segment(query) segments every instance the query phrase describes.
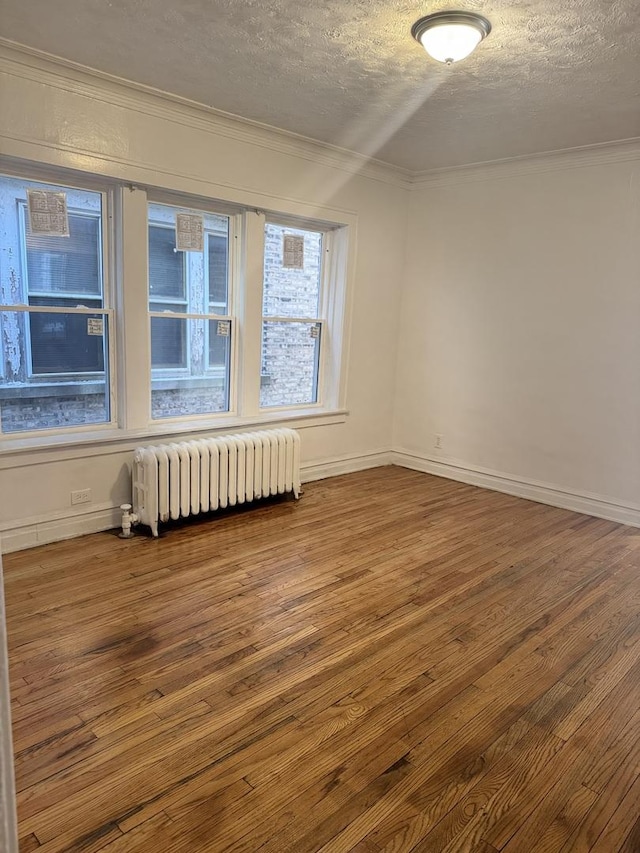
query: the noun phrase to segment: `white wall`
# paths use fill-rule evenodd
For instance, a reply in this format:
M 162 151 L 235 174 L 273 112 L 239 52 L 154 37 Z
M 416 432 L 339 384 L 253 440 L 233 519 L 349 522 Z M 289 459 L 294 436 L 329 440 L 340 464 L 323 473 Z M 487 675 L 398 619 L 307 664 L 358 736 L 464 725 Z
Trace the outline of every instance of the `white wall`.
M 346 416 L 302 424 L 305 479 L 395 460 L 399 463 L 640 525 L 640 199 L 640 148 L 628 146 L 455 171 L 410 182 L 405 174 L 314 143 L 194 109 L 190 106 L 4 47 L 0 52 L 0 154 L 267 209 L 284 209 L 318 220 L 343 213 L 355 226 Z M 115 508 L 130 497 L 129 466 L 135 439 L 81 447 L 0 454 L 0 527 L 6 550 L 111 526 L 118 518 Z M 93 502 L 71 515 L 70 490 L 92 488 Z M 442 449 L 434 448 L 435 434 L 442 435 Z
M 394 445 L 403 464 L 639 524 L 640 513 L 640 150 L 625 146 L 588 155 L 580 153 L 456 172 L 424 181 L 411 193 L 406 278 L 400 328 Z M 436 449 L 436 434 L 442 435 L 442 449 Z
M 0 153 L 14 158 L 106 175 L 137 184 L 153 186 L 321 219 L 344 215 L 352 223 L 355 248 L 350 295 L 351 327 L 346 403 L 348 415 L 327 424 L 302 426 L 303 460 L 306 478 L 375 464 L 390 450 L 397 335 L 398 299 L 404 256 L 407 183 L 402 173 L 296 138 L 227 119 L 93 75 L 47 62 L 43 58 L 3 48 L 0 54 Z M 0 454 L 0 526 L 5 550 L 110 526 L 117 517 L 113 509 L 130 498 L 128 470 L 135 441 L 79 448 Z M 71 514 L 70 490 L 91 488 L 93 504 L 76 508 L 84 512 L 80 519 Z

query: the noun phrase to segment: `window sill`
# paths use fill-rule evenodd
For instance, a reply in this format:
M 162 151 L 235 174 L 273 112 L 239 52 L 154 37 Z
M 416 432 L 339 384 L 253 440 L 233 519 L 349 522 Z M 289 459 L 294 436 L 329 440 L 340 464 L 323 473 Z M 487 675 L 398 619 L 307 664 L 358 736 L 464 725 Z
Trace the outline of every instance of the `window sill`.
M 288 413 L 283 410 L 266 414 L 244 417 L 233 415 L 221 415 L 209 421 L 197 420 L 165 421 L 154 423 L 143 429 L 135 430 L 121 430 L 111 427 L 88 427 L 82 434 L 76 433 L 39 435 L 17 438 L 7 436 L 0 438 L 0 469 L 5 469 L 75 458 L 115 454 L 133 450 L 142 444 L 195 439 L 206 437 L 211 434 L 225 434 L 235 430 L 263 429 L 287 426 L 300 429 L 346 423 L 348 410 L 301 410 Z

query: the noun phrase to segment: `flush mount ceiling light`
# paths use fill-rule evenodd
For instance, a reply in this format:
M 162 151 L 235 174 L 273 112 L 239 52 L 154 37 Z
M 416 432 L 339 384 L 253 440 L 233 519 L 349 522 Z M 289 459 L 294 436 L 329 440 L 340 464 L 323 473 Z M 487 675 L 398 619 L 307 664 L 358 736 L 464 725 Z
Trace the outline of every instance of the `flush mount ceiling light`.
M 459 11 L 442 11 L 419 19 L 413 26 L 411 32 L 413 36 L 424 48 L 432 58 L 449 65 L 469 56 L 477 46 L 491 32 L 491 24 L 485 17 L 474 13 Z

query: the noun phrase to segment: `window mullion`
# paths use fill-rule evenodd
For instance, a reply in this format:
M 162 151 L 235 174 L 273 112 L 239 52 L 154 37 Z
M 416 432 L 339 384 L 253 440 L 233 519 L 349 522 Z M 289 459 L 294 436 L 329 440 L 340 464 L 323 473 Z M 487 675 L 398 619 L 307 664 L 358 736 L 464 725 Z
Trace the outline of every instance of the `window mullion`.
M 141 429 L 148 425 L 150 418 L 150 390 L 151 378 L 150 333 L 147 312 L 148 297 L 147 216 L 147 195 L 142 189 L 124 189 L 119 193 L 120 227 L 117 256 L 118 278 L 118 303 L 121 310 L 121 325 L 118 352 L 120 410 L 124 416 L 120 425 L 128 429 Z
M 262 300 L 264 265 L 265 215 L 258 212 L 247 212 L 244 218 L 244 246 L 241 303 L 240 315 L 242 330 L 239 340 L 241 373 L 239 407 L 240 413 L 246 416 L 258 414 L 260 409 L 260 391 L 262 332 Z

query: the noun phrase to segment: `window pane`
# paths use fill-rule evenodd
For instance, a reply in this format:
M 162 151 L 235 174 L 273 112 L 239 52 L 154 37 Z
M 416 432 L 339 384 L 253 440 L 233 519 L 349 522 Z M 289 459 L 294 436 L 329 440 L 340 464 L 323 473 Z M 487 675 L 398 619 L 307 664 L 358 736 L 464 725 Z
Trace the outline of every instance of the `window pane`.
M 31 375 L 56 374 L 67 374 L 104 372 L 105 358 L 105 337 L 99 331 L 105 328 L 103 315 L 89 315 L 54 313 L 34 313 L 29 315 L 31 366 Z
M 215 234 L 211 233 L 207 234 L 208 252 L 208 274 L 209 304 L 211 313 L 229 314 L 228 303 L 228 232 L 223 234 Z
M 9 345 L 4 348 L 4 374 L 0 381 L 0 425 L 3 433 L 50 429 L 108 422 L 110 418 L 109 405 L 109 388 L 105 354 L 107 350 L 108 318 L 102 315 L 33 314 L 6 312 L 2 318 L 3 337 Z M 19 380 L 25 373 L 24 350 L 11 344 L 26 337 L 27 331 L 31 331 L 33 367 L 44 374 L 40 380 L 36 375 L 28 382 Z M 67 373 L 64 381 L 49 380 L 48 373 Z M 90 377 L 82 377 L 89 359 L 95 368 Z M 84 341 L 81 355 L 76 352 L 79 340 Z M 87 332 L 89 318 L 93 321 L 91 328 L 93 335 Z
M 172 376 L 155 370 L 152 382 L 152 418 L 157 419 L 229 411 L 229 387 L 231 340 L 231 325 L 213 320 L 182 320 L 174 318 L 152 318 L 152 325 L 156 320 L 156 333 L 171 341 L 178 339 L 186 342 L 187 352 L 186 365 L 186 375 Z M 204 340 L 208 335 L 209 349 L 205 360 Z M 171 356 L 166 356 L 168 362 Z
M 187 368 L 187 320 L 151 317 L 151 347 L 152 369 L 166 369 Z
M 209 348 L 208 355 L 210 368 L 219 368 L 226 365 L 229 357 L 229 334 L 224 331 L 230 329 L 226 322 L 212 321 L 208 321 L 208 328 Z
M 265 241 L 263 311 L 263 316 L 302 317 L 318 317 L 321 274 L 322 250 L 322 232 L 295 229 L 267 223 L 265 227 Z
M 193 209 L 155 203 L 150 203 L 148 207 L 149 229 L 149 296 L 154 301 L 162 300 L 179 301 L 185 304 L 180 310 L 190 313 L 228 313 L 228 250 L 230 219 L 226 216 Z M 202 218 L 204 241 L 202 250 L 177 251 L 176 245 L 175 216 L 180 213 L 194 215 Z M 214 311 L 213 303 L 217 303 Z
M 100 296 L 102 292 L 100 261 L 99 217 L 69 213 L 69 237 L 61 237 L 31 234 L 26 215 L 26 246 L 27 280 L 29 293 L 72 293 L 81 296 L 85 294 Z
M 149 289 L 150 297 L 162 297 L 182 299 L 185 297 L 185 283 L 184 254 L 175 249 L 176 244 L 175 229 L 170 227 L 161 227 L 149 225 Z
M 315 323 L 275 322 L 267 321 L 263 323 L 262 358 L 262 368 L 260 402 L 261 407 L 284 406 L 317 402 L 318 371 L 320 346 L 320 325 Z

